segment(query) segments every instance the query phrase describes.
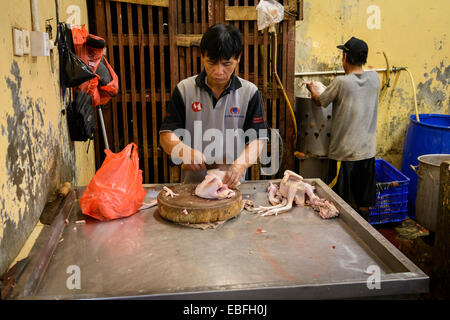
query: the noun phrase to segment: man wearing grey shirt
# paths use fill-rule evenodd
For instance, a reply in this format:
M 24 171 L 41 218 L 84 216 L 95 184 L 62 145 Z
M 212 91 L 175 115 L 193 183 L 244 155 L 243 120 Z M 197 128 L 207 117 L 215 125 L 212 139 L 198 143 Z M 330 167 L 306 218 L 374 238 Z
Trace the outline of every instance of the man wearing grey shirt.
M 325 107 L 333 102 L 332 120 L 328 156 L 330 160 L 330 165 L 328 177 L 330 185 L 337 194 L 356 209 L 364 219 L 369 220 L 369 207 L 374 206 L 376 202 L 376 188 L 375 165 L 378 98 L 380 83 L 376 71 L 364 71 L 362 67 L 367 62 L 368 46 L 363 40 L 353 37 L 343 45 L 337 47 L 344 51 L 342 60 L 345 76 L 337 76 L 321 94 L 318 82 L 312 81 L 306 85 L 316 105 Z
M 217 23 L 207 29 L 200 43 L 201 59 L 203 63 L 204 69 L 201 73 L 183 80 L 175 87 L 168 108 L 166 116 L 160 128 L 160 143 L 165 152 L 177 158 L 183 158 L 182 173 L 182 178 L 185 183 L 199 183 L 204 179 L 206 172 L 206 165 L 218 165 L 218 168 L 226 172 L 222 182 L 230 188 L 235 188 L 244 178 L 246 169 L 256 162 L 263 149 L 263 140 L 267 140 L 267 128 L 265 123 L 262 99 L 257 87 L 252 83 L 235 75 L 234 71 L 239 63 L 243 49 L 242 36 L 236 26 Z M 208 144 L 213 139 L 223 150 L 215 150 L 215 157 L 211 157 L 212 152 L 207 156 Z M 237 148 L 239 141 L 241 146 L 245 144 L 245 135 L 233 135 L 240 130 L 247 133 L 253 133 L 243 151 Z M 178 136 L 180 129 L 193 139 L 194 143 Z M 231 135 L 226 134 L 231 131 Z

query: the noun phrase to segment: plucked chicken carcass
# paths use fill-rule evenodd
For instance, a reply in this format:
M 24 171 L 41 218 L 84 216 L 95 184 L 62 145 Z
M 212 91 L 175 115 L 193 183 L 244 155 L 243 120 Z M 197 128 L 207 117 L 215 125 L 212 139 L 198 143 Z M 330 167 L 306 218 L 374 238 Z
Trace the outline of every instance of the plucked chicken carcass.
M 211 199 L 224 199 L 233 197 L 235 194 L 234 190 L 229 189 L 227 185 L 222 183 L 222 181 L 225 175 L 225 171 L 223 171 L 216 169 L 207 170 L 207 174 L 204 180 L 196 187 L 195 192 L 196 195 L 202 198 Z
M 324 199 L 319 198 L 314 192 L 314 187 L 311 185 L 303 181 L 303 177 L 287 169 L 279 186 L 271 183 L 268 188 L 268 198 L 272 206 L 265 207 L 261 206 L 253 210 L 258 213 L 262 213 L 262 216 L 276 215 L 290 210 L 295 202 L 295 204 L 301 206 L 310 205 L 324 219 L 336 217 L 339 213 L 334 204 Z

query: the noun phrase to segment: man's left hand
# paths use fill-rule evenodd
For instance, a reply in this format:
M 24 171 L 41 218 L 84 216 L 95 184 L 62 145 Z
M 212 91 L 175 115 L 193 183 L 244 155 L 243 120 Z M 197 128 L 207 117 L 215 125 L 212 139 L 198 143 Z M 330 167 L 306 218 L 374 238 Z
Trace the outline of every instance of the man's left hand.
M 245 165 L 239 164 L 234 164 L 230 166 L 230 167 L 226 172 L 226 173 L 222 182 L 228 186 L 230 188 L 236 188 L 240 183 L 240 181 L 245 170 Z

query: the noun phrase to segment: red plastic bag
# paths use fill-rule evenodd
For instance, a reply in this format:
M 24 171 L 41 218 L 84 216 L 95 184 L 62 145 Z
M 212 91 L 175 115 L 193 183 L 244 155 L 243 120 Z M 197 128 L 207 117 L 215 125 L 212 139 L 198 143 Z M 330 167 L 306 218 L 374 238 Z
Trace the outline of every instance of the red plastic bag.
M 141 205 L 146 193 L 142 185 L 143 179 L 142 174 L 142 170 L 139 170 L 139 164 L 138 153 L 136 144 L 131 143 L 119 153 L 115 154 L 109 150 L 105 150 L 106 157 L 101 167 L 96 173 L 88 185 L 80 200 L 80 206 L 83 214 L 88 215 L 96 219 L 103 221 L 121 218 L 130 216 L 137 212 Z
M 95 42 L 104 42 L 104 39 L 95 35 L 89 34 L 84 25 L 80 26 L 72 26 L 72 36 L 76 55 L 81 59 L 96 73 L 100 63 L 101 63 L 102 57 L 109 72 L 112 79 L 110 82 L 103 86 L 99 85 L 99 76 L 83 83 L 76 88 L 76 90 L 85 92 L 92 96 L 92 103 L 93 107 L 106 104 L 110 99 L 118 94 L 119 86 L 118 76 L 103 55 L 104 49 L 100 47 L 95 47 L 88 44 L 88 37 Z

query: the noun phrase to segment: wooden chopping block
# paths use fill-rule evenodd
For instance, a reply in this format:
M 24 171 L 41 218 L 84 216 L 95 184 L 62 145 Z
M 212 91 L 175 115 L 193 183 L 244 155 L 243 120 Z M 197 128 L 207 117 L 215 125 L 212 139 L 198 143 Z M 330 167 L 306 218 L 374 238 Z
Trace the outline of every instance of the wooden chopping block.
M 164 218 L 171 221 L 179 223 L 191 223 L 191 224 L 212 222 L 228 220 L 240 213 L 242 202 L 242 193 L 238 190 L 234 190 L 235 195 L 228 199 L 216 200 L 218 199 L 206 199 L 196 196 L 194 192 L 197 184 L 180 184 L 169 188 L 178 195 L 173 197 L 167 196 L 164 190 L 158 194 L 157 198 L 159 214 Z

